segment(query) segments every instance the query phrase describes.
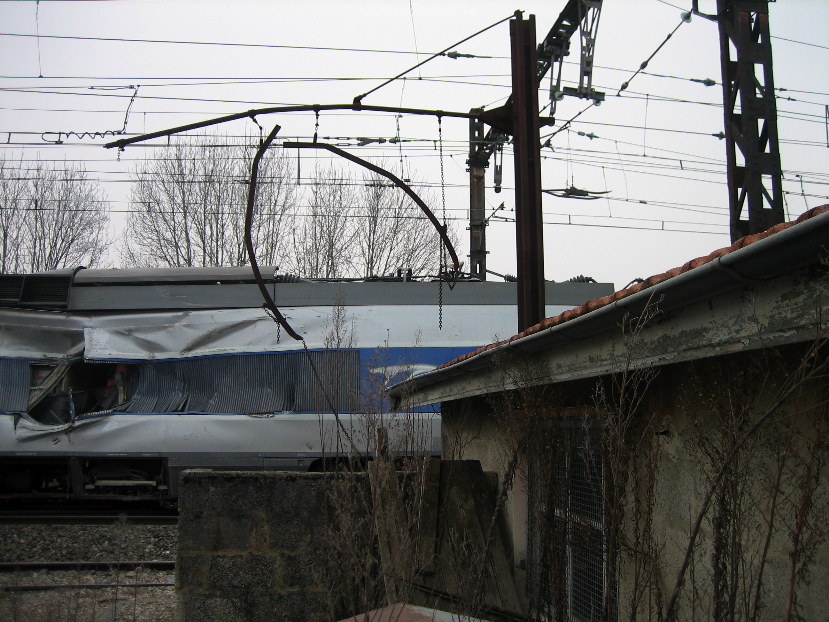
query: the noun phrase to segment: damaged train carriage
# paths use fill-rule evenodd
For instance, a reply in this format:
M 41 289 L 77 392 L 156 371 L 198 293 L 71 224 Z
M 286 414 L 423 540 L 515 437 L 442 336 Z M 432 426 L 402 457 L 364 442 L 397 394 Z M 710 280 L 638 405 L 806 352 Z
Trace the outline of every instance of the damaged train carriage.
M 460 282 L 452 289 L 433 282 L 311 282 L 269 271 L 268 286 L 293 328 L 305 338 L 305 345 L 288 337 L 264 310 L 249 268 L 197 268 L 146 270 L 83 270 L 0 277 L 0 496 L 176 499 L 178 474 L 189 468 L 304 470 L 321 468 L 327 460 L 372 456 L 378 427 L 385 428 L 394 452 L 439 454 L 440 427 L 438 411 L 388 414 L 382 394 L 386 382 L 432 368 L 515 330 L 514 283 Z M 548 315 L 610 290 L 610 286 L 587 283 L 550 284 Z

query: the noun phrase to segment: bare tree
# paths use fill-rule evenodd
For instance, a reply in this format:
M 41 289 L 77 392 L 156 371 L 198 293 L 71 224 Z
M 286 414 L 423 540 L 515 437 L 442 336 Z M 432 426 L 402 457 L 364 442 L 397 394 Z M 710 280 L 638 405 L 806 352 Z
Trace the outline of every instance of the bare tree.
M 19 272 L 22 258 L 19 251 L 21 247 L 22 219 L 27 187 L 27 180 L 23 177 L 20 164 L 10 164 L 3 155 L 0 159 L 0 266 L 2 273 Z
M 377 173 L 368 173 L 359 180 L 349 176 L 340 168 L 333 166 L 323 169 L 317 169 L 308 193 L 306 213 L 298 217 L 293 237 L 293 258 L 292 269 L 303 276 L 315 278 L 364 277 L 389 275 L 399 269 L 411 269 L 414 274 L 436 273 L 439 269 L 441 248 L 438 234 L 417 205 L 399 188 Z M 436 202 L 427 195 L 424 199 L 429 205 Z M 457 239 L 454 229 L 450 228 L 450 238 Z
M 100 262 L 107 248 L 108 206 L 97 183 L 90 179 L 82 166 L 65 162 L 61 168 L 53 168 L 40 161 L 25 168 L 22 161 L 12 165 L 4 157 L 0 161 L 0 199 L 2 203 L 0 214 L 0 234 L 2 238 L 2 272 L 32 272 L 85 265 L 90 266 Z
M 354 259 L 354 242 L 357 232 L 354 220 L 356 195 L 354 182 L 335 166 L 324 168 L 317 168 L 308 195 L 306 213 L 300 216 L 292 237 L 292 248 L 291 269 L 302 276 L 310 278 L 337 278 L 353 275 Z
M 150 161 L 135 172 L 131 195 L 132 212 L 128 218 L 121 260 L 128 265 L 178 267 L 244 265 L 249 261 L 244 245 L 244 218 L 248 178 L 255 146 L 233 145 L 228 137 L 202 136 L 193 143 L 176 142 L 158 158 Z M 288 177 L 288 160 L 277 151 L 271 150 L 260 163 L 256 210 L 252 234 L 259 264 L 274 265 L 284 262 L 288 248 L 287 230 L 291 225 L 296 192 Z
M 363 277 L 387 275 L 398 269 L 410 269 L 416 274 L 435 272 L 439 266 L 440 244 L 437 232 L 417 205 L 401 190 L 379 175 L 372 173 L 365 176 L 359 199 L 361 214 L 355 248 L 357 266 Z M 431 197 L 422 197 L 429 205 Z
M 377 174 L 369 174 L 360 179 L 352 177 L 339 167 L 316 168 L 312 182 L 304 188 L 302 197 L 290 178 L 288 159 L 277 150 L 270 150 L 261 162 L 253 236 L 260 265 L 276 265 L 307 278 L 369 277 L 389 274 L 399 268 L 412 270 L 415 274 L 436 273 L 440 263 L 440 238 L 417 206 L 399 189 Z M 126 265 L 173 266 L 243 265 L 249 262 L 243 241 L 244 211 L 250 164 L 255 148 L 228 145 L 228 138 L 203 136 L 195 143 L 178 142 L 135 173 L 131 196 L 133 211 L 129 216 L 124 240 L 123 260 Z

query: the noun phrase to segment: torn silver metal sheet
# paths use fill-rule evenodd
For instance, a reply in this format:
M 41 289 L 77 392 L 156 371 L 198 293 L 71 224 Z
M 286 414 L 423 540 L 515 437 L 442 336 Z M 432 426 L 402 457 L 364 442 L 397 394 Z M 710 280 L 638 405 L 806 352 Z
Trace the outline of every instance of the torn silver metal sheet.
M 33 359 L 70 360 L 82 355 L 88 360 L 161 360 L 230 354 L 289 351 L 302 349 L 301 344 L 281 334 L 273 320 L 262 309 L 229 309 L 150 313 L 112 314 L 100 316 L 8 310 L 0 310 L 0 357 Z M 503 336 L 512 329 L 512 306 L 452 305 L 452 313 L 444 313 L 442 330 L 423 331 L 420 325 L 438 322 L 434 308 L 423 308 L 423 317 L 411 318 L 412 307 L 390 305 L 383 307 L 347 307 L 345 311 L 362 348 L 409 347 L 439 347 L 451 342 L 455 347 L 475 347 Z M 332 332 L 330 307 L 293 307 L 283 312 L 311 349 L 326 347 L 326 336 Z M 553 314 L 567 310 L 564 305 L 548 305 L 548 313 Z
M 113 457 L 131 455 L 172 457 L 191 468 L 214 466 L 222 455 L 225 459 L 244 454 L 257 455 L 260 462 L 266 457 L 298 457 L 315 458 L 338 453 L 344 446 L 349 453 L 352 440 L 357 451 L 370 455 L 376 442 L 375 427 L 381 423 L 389 430 L 389 439 L 417 439 L 424 453 L 440 453 L 440 417 L 429 413 L 417 413 L 351 416 L 342 418 L 339 426 L 334 414 L 283 413 L 265 416 L 214 414 L 207 417 L 194 414 L 113 414 L 82 418 L 59 426 L 44 425 L 24 417 L 0 416 L 0 454 L 40 452 L 44 455 L 57 456 L 64 454 Z

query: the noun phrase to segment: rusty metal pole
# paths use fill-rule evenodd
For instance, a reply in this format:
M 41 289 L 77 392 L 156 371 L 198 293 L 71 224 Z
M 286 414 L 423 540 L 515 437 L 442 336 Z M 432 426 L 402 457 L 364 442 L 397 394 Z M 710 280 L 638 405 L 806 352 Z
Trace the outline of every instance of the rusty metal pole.
M 773 62 L 769 24 L 768 0 L 718 0 L 717 4 L 720 38 L 725 130 L 731 237 L 732 242 L 744 236 L 761 232 L 785 220 L 783 201 L 782 172 L 778 140 L 777 114 L 773 74 Z M 735 52 L 734 60 L 731 54 L 732 45 Z
M 487 280 L 486 263 L 486 230 L 485 207 L 485 172 L 488 165 L 489 155 L 483 152 L 482 145 L 484 138 L 484 123 L 480 119 L 470 118 L 469 157 L 467 161 L 470 183 L 470 206 L 469 221 L 470 243 L 470 262 L 469 273 L 483 281 Z M 474 109 L 469 112 L 482 113 L 482 109 Z
M 515 18 L 510 21 L 513 107 L 512 112 L 515 185 L 518 299 L 518 332 L 538 323 L 544 318 L 545 302 L 541 183 L 539 117 L 537 90 L 537 57 L 534 15 L 530 15 L 528 20 L 523 20 L 520 12 L 516 12 Z

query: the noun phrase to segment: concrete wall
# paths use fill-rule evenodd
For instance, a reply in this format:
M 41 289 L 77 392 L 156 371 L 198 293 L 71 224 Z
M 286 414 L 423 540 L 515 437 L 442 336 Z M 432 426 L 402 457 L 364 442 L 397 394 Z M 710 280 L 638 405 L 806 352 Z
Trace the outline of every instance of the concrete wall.
M 442 444 L 444 460 L 478 460 L 485 472 L 494 475 L 496 497 L 501 495 L 506 481 L 510 481 L 502 514 L 500 515 L 502 532 L 505 536 L 505 544 L 511 565 L 517 591 L 523 610 L 527 608 L 526 580 L 525 573 L 527 565 L 527 467 L 522 455 L 510 472 L 515 442 L 515 428 L 506 425 L 501 414 L 492 412 L 492 404 L 483 398 L 443 403 L 442 408 Z
M 775 409 L 775 400 L 786 380 L 803 361 L 807 345 L 704 360 L 663 369 L 651 389 L 644 411 L 654 413 L 663 432 L 658 441 L 657 479 L 654 500 L 654 548 L 658 553 L 658 582 L 665 596 L 674 588 L 678 570 L 688 548 L 689 532 L 722 461 L 723 448 L 732 447 L 736 439 L 745 437 L 751 425 L 769 411 L 773 414 L 747 440 L 725 478 L 725 491 L 720 499 L 716 493 L 701 526 L 679 605 L 679 620 L 718 618 L 713 600 L 718 573 L 724 586 L 734 585 L 729 576 L 721 573 L 734 571 L 739 583 L 733 590 L 741 610 L 752 609 L 760 567 L 757 561 L 765 555 L 759 605 L 759 620 L 797 619 L 826 620 L 826 595 L 829 591 L 829 550 L 825 512 L 829 504 L 829 470 L 825 461 L 829 451 L 825 376 L 802 386 L 784 406 Z M 726 552 L 720 567 L 713 562 L 716 543 Z M 624 596 L 625 579 L 632 575 L 620 568 L 620 590 Z M 792 568 L 793 559 L 807 571 L 801 576 Z M 796 594 L 789 611 L 792 584 Z M 747 411 L 741 424 L 739 413 L 744 407 Z
M 189 471 L 182 474 L 176 585 L 179 596 L 180 619 L 187 622 L 273 621 L 320 621 L 329 619 L 325 588 L 322 584 L 322 548 L 327 526 L 325 475 L 308 473 L 259 472 L 255 473 Z
M 738 608 L 744 614 L 753 609 L 760 559 L 765 554 L 758 620 L 787 619 L 791 580 L 798 582 L 794 613 L 805 619 L 827 620 L 825 604 L 829 586 L 829 530 L 824 517 L 829 504 L 829 414 L 825 376 L 800 387 L 789 404 L 777 410 L 741 449 L 724 503 L 714 501 L 705 516 L 679 602 L 678 621 L 717 618 L 714 601 L 716 573 L 734 573 Z M 723 456 L 775 402 L 775 397 L 807 354 L 810 343 L 716 357 L 661 367 L 649 388 L 638 413 L 643 427 L 638 434 L 649 434 L 640 447 L 654 454 L 636 453 L 631 468 L 642 479 L 647 459 L 654 459 L 656 482 L 652 497 L 640 509 L 651 513 L 652 530 L 645 554 L 652 557 L 645 563 L 624 545 L 619 557 L 619 618 L 655 619 L 673 589 L 689 540 L 689 532 Z M 456 458 L 480 460 L 484 468 L 503 477 L 515 435 L 523 429 L 522 419 L 540 425 L 520 411 L 533 401 L 542 402 L 549 418 L 589 414 L 597 379 L 527 389 L 517 398 L 506 393 L 492 398 L 472 398 L 443 403 L 443 447 Z M 510 494 L 509 518 L 517 566 L 527 559 L 527 494 L 520 476 Z M 628 496 L 623 519 L 629 543 L 633 540 L 634 498 Z M 713 553 L 716 541 L 730 556 L 715 567 Z M 808 572 L 801 577 L 791 563 L 797 549 Z M 809 503 L 809 513 L 797 515 L 803 502 Z M 812 455 L 815 461 L 810 472 L 805 469 Z M 735 586 L 727 575 L 723 584 Z M 513 404 L 514 412 L 500 405 Z M 722 537 L 737 539 L 722 544 Z

